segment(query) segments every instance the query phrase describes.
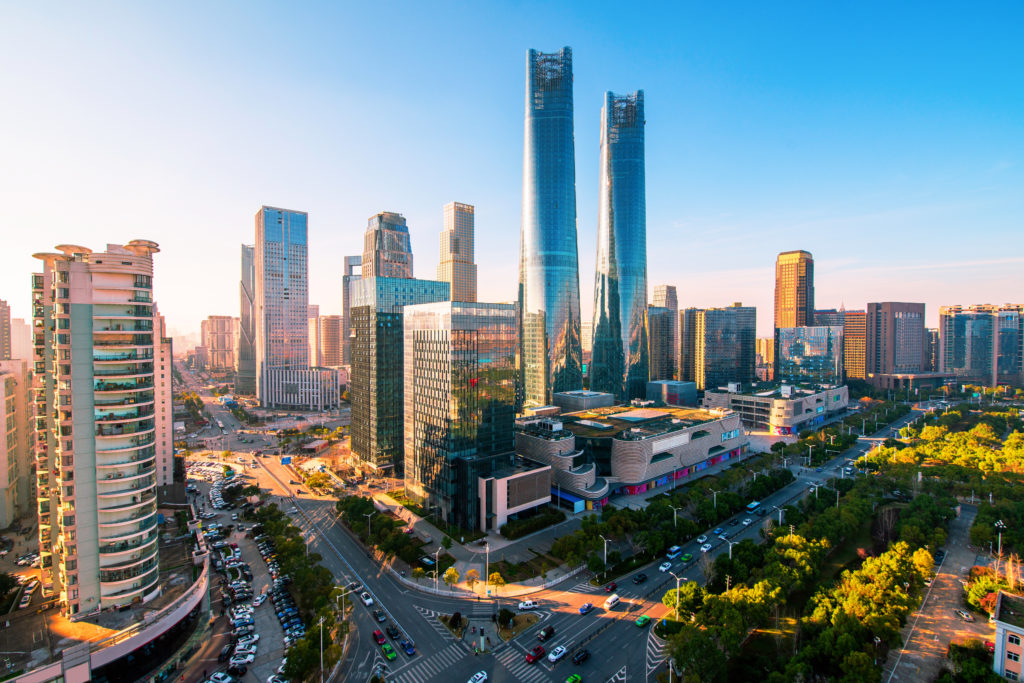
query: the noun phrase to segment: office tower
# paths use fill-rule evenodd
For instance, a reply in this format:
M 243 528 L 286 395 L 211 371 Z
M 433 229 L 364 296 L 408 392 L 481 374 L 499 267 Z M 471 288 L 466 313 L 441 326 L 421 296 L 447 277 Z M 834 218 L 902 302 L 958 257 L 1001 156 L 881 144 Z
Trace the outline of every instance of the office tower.
M 712 389 L 732 383 L 752 383 L 755 378 L 756 307 L 743 307 L 739 302 L 730 307 L 724 308 L 698 309 L 695 316 L 694 345 L 694 367 L 695 381 L 699 390 Z
M 366 276 L 351 284 L 351 317 L 354 336 L 350 377 L 351 424 L 351 451 L 375 470 L 392 470 L 393 475 L 403 467 L 403 308 L 408 305 L 446 301 L 450 293 L 448 283 L 407 278 L 394 278 Z
M 813 316 L 814 326 L 843 326 L 845 321 L 845 307 L 838 309 L 823 309 L 814 311 Z
M 361 262 L 361 277 L 413 278 L 413 260 L 409 233 L 405 218 L 400 214 L 389 212 L 381 212 L 368 219 L 368 227 L 364 235 L 364 248 Z
M 774 328 L 796 327 L 813 325 L 814 299 L 813 256 L 807 251 L 791 251 L 780 253 L 777 258 L 776 267 Z
M 205 320 L 201 321 L 201 345 L 207 349 L 208 359 L 208 368 L 215 372 L 225 372 L 234 371 L 236 365 L 234 356 L 235 336 L 235 319 L 231 316 L 210 316 Z
M 668 308 L 650 305 L 647 312 L 649 331 L 648 335 L 649 343 L 650 380 L 672 380 L 676 374 L 675 357 L 672 342 L 672 322 L 676 317 L 676 313 Z M 647 393 L 647 385 L 645 385 L 645 397 Z
M 696 330 L 697 316 L 700 309 L 694 308 L 687 308 L 679 312 L 680 356 L 679 372 L 681 381 L 689 381 L 696 382 Z
M 424 500 L 426 507 L 437 507 L 442 519 L 464 528 L 480 528 L 478 476 L 491 474 L 496 456 L 505 454 L 504 463 L 514 448 L 516 381 L 516 305 L 472 302 L 442 302 L 407 306 L 404 310 L 404 441 L 406 489 Z
M 236 381 L 234 389 L 237 394 L 253 395 L 256 393 L 255 308 L 255 245 L 241 245 L 240 309 Z
M 328 315 L 319 317 L 319 365 L 334 368 L 342 366 L 342 316 L 336 315 Z
M 351 365 L 351 347 L 352 339 L 350 295 L 351 283 L 361 278 L 361 265 L 362 259 L 361 255 L 344 257 L 343 289 L 342 336 L 343 350 L 342 365 Z
M 756 376 L 759 381 L 769 381 L 774 379 L 775 347 L 775 337 L 768 337 L 766 338 L 757 338 L 755 351 L 756 355 Z
M 777 329 L 777 363 L 775 367 L 775 379 L 785 383 L 804 383 L 837 385 L 842 383 L 844 375 L 843 368 L 843 326 L 811 326 L 809 327 L 781 328 Z
M 925 329 L 924 325 L 925 307 L 924 303 L 877 302 L 867 304 L 866 322 L 865 369 L 868 380 L 878 384 L 880 379 L 874 376 L 901 374 L 918 374 L 924 371 L 926 350 Z
M 581 344 L 582 362 L 584 369 L 584 374 L 588 374 L 592 351 L 593 327 L 593 322 L 590 320 L 583 320 L 581 323 Z
M 1024 307 L 1020 304 L 958 306 L 940 306 L 939 327 L 939 361 L 942 372 L 953 374 L 960 383 L 975 383 L 989 386 L 1006 385 L 1020 387 L 1024 382 Z
M 673 358 L 674 371 L 677 375 L 671 379 L 676 379 L 680 370 L 680 345 L 678 300 L 676 287 L 672 285 L 658 285 L 654 288 L 653 299 L 654 306 L 665 308 L 671 310 L 671 346 Z
M 35 420 L 32 401 L 32 373 L 29 359 L 0 360 L 0 467 L 5 474 L 0 480 L 0 528 L 10 527 L 19 517 L 34 512 L 34 501 L 30 497 L 31 492 Z
M 619 96 L 607 91 L 602 114 L 598 223 L 594 311 L 594 334 L 590 375 L 590 390 L 611 393 L 623 401 L 644 397 L 650 376 L 649 346 L 647 340 L 646 217 L 645 213 L 644 120 L 643 90 L 632 94 Z
M 320 309 L 319 305 L 309 304 L 307 307 L 307 318 L 319 318 L 320 314 L 319 308 Z
M 318 315 L 317 317 L 309 317 L 307 321 L 308 329 L 309 361 L 310 365 L 314 367 L 324 365 L 321 361 L 321 319 Z
M 440 261 L 437 272 L 437 280 L 449 283 L 451 290 L 451 300 L 469 302 L 477 301 L 477 267 L 474 262 L 475 208 L 471 205 L 451 201 L 443 207 L 443 227 L 440 238 Z
M 939 358 L 939 332 L 938 328 L 926 328 L 927 347 L 926 356 L 926 364 L 925 369 L 929 372 L 939 372 L 940 367 Z
M 528 50 L 524 148 L 523 193 L 518 301 L 520 320 L 519 336 L 522 390 L 525 403 L 533 405 L 549 405 L 552 393 L 582 388 L 579 282 L 576 219 L 572 53 L 567 46 L 554 54 Z
M 173 342 L 167 333 L 165 320 L 154 305 L 155 320 L 154 325 L 154 402 L 156 433 L 156 481 L 158 486 L 167 486 L 176 482 L 184 486 L 185 474 L 183 460 L 177 470 L 175 468 L 173 418 Z M 185 494 L 182 489 L 179 502 L 184 503 Z
M 867 322 L 867 313 L 863 310 L 845 311 L 843 321 L 843 346 L 844 370 L 847 379 L 858 379 L 863 380 L 867 378 L 866 366 Z
M 10 307 L 6 301 L 0 299 L 0 360 L 8 360 L 12 358 L 12 337 Z
M 123 246 L 110 244 L 104 253 L 73 245 L 59 245 L 57 253 L 38 253 L 44 271 L 33 276 L 36 371 L 34 377 L 37 422 L 36 465 L 41 580 L 45 593 L 57 595 L 64 615 L 72 616 L 155 598 L 159 574 L 156 486 L 157 482 L 156 400 L 171 374 L 154 372 L 154 360 L 159 358 L 158 317 L 152 297 L 154 241 L 134 240 Z

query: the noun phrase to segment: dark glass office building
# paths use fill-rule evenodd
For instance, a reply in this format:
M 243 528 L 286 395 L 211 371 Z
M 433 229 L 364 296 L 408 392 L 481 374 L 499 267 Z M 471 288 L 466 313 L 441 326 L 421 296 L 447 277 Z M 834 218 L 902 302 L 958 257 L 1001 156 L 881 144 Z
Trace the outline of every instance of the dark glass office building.
M 520 320 L 520 364 L 523 398 L 527 404 L 538 405 L 549 404 L 553 392 L 582 388 L 582 364 L 575 184 L 572 53 L 569 47 L 554 53 L 528 51 L 524 141 L 523 194 L 518 296 Z
M 646 234 L 644 137 L 644 105 L 643 90 L 627 95 L 606 94 L 602 113 L 599 204 L 592 359 L 589 371 L 591 390 L 612 393 L 622 402 L 645 396 L 650 373 L 647 318 Z
M 805 326 L 803 327 L 779 328 L 777 333 L 778 361 L 775 370 L 775 378 L 783 382 L 837 385 L 842 383 L 844 376 L 843 359 L 843 326 Z

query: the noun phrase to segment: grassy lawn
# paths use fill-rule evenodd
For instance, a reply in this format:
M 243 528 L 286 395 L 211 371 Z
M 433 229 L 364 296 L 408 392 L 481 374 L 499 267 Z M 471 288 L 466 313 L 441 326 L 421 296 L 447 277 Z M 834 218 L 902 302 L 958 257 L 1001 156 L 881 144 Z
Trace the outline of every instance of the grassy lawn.
M 450 623 L 448 617 L 452 615 L 442 615 L 437 618 L 456 638 L 462 639 L 465 629 L 468 625 L 469 621 L 467 617 L 461 617 L 459 627 L 453 627 Z
M 519 633 L 533 625 L 539 621 L 539 616 L 532 613 L 522 613 L 514 616 L 509 628 L 499 627 L 499 635 L 503 640 L 507 641 L 514 637 Z
M 540 576 L 560 566 L 559 562 L 550 556 L 539 554 L 531 550 L 535 554 L 531 559 L 520 563 L 510 563 L 504 560 L 496 563 L 492 561 L 490 571 L 498 571 L 509 582 L 521 581 Z

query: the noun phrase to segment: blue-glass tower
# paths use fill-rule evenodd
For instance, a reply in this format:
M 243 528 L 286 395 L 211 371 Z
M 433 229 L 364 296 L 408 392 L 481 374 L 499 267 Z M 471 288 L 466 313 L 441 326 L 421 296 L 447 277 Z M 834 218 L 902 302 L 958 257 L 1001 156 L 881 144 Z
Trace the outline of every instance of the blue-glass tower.
M 624 402 L 645 395 L 650 373 L 647 322 L 647 287 L 644 119 L 643 90 L 627 95 L 606 94 L 602 113 L 599 204 L 592 357 L 589 372 L 591 390 L 612 393 Z
M 575 185 L 572 54 L 568 46 L 555 53 L 528 52 L 525 119 L 523 189 L 519 286 L 520 328 L 519 333 L 521 378 L 526 404 L 542 405 L 550 402 L 552 393 L 582 388 L 582 354 L 580 338 L 580 314 Z

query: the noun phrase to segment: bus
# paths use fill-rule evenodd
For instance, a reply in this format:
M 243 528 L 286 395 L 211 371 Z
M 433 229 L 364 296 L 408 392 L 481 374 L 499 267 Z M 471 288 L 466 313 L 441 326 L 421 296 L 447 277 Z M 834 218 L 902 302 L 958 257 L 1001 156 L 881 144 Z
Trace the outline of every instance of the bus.
M 759 501 L 754 501 L 746 505 L 745 510 L 748 514 L 754 512 L 760 508 L 761 504 Z
M 217 420 L 216 423 L 219 429 L 224 430 L 224 426 L 222 421 L 221 420 Z
M 681 556 L 682 552 L 682 548 L 677 545 L 668 549 L 666 556 L 668 560 L 673 560 Z

